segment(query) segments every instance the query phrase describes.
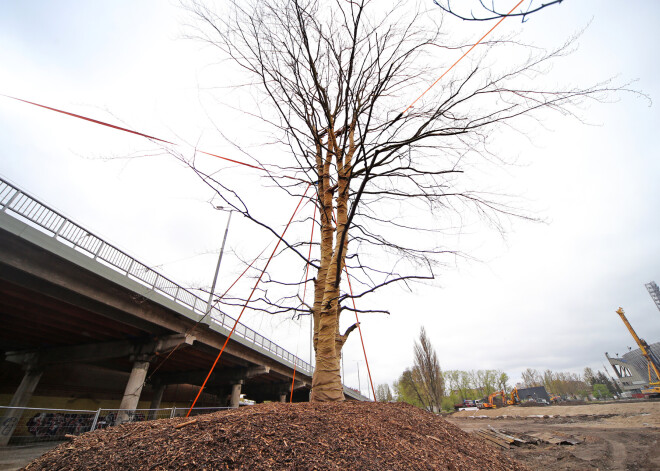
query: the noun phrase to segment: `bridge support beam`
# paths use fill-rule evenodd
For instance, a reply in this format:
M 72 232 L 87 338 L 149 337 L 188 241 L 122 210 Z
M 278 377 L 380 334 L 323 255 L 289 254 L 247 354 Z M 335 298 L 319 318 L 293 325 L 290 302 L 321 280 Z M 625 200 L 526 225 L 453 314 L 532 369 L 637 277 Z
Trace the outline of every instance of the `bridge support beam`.
M 240 404 L 241 386 L 242 388 L 243 380 L 238 381 L 232 384 L 232 389 L 230 403 L 230 407 L 234 408 L 238 408 Z
M 24 412 L 22 408 L 27 406 L 39 382 L 43 373 L 43 369 L 37 366 L 35 362 L 27 366 L 25 374 L 20 384 L 10 402 L 9 407 L 15 407 L 18 409 L 8 409 L 0 424 L 0 446 L 7 445 L 20 419 Z
M 120 410 L 117 417 L 117 425 L 130 420 L 132 413 L 137 407 L 144 384 L 147 373 L 150 365 L 149 358 L 145 355 L 140 355 L 135 361 L 120 404 Z

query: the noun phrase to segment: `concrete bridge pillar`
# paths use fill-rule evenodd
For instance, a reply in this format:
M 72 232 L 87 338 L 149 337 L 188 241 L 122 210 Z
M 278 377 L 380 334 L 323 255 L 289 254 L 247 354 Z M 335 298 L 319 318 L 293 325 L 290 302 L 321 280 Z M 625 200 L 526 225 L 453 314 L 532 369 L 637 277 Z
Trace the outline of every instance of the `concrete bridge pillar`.
M 194 336 L 186 334 L 176 334 L 165 337 L 140 345 L 133 346 L 133 353 L 130 358 L 134 361 L 132 370 L 129 377 L 120 406 L 121 411 L 117 414 L 117 425 L 130 420 L 138 404 L 150 364 L 156 352 L 164 353 L 171 350 L 181 344 L 186 344 L 191 345 L 195 340 Z M 162 392 L 158 401 L 162 398 Z
M 291 383 L 287 381 L 288 382 L 280 383 L 277 388 L 277 393 L 279 400 L 279 402 L 284 403 L 288 402 L 290 397 L 291 388 L 292 384 Z
M 0 424 L 0 446 L 7 445 L 24 411 L 22 408 L 27 406 L 38 384 L 43 373 L 43 369 L 37 365 L 37 357 L 35 356 L 31 362 L 26 365 L 26 372 L 19 386 L 13 396 L 8 407 L 15 407 L 19 409 L 8 409 Z
M 130 420 L 132 413 L 137 407 L 144 384 L 145 380 L 150 364 L 150 355 L 138 355 L 135 359 L 132 370 L 129 377 L 120 406 L 120 410 L 117 416 L 117 425 Z
M 150 409 L 152 409 L 149 414 L 149 420 L 154 420 L 157 416 L 157 411 L 155 410 L 160 408 L 163 395 L 166 388 L 166 384 L 160 384 L 156 383 L 154 386 L 154 394 L 152 398 L 152 401 L 150 405 Z
M 234 408 L 238 408 L 240 404 L 241 387 L 244 381 L 242 380 L 232 383 L 232 387 L 230 403 L 230 407 Z

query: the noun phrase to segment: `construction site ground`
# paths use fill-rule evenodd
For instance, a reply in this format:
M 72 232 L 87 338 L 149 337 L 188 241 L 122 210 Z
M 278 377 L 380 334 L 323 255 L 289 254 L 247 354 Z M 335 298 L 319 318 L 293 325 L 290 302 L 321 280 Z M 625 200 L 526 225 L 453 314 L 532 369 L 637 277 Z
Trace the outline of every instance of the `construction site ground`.
M 46 442 L 44 443 L 37 443 L 25 445 L 18 445 L 0 446 L 0 471 L 16 471 L 27 465 L 31 461 L 39 457 L 51 449 L 59 445 L 62 442 Z
M 579 405 L 558 405 L 530 407 L 512 406 L 490 410 L 460 411 L 447 416 L 447 420 L 468 432 L 482 437 L 484 443 L 505 453 L 533 469 L 558 470 L 660 470 L 660 401 L 629 402 L 594 403 Z M 529 443 L 498 444 L 497 435 L 518 438 Z
M 403 469 L 502 470 L 527 469 L 552 470 L 660 470 L 660 402 L 645 402 L 529 407 L 513 406 L 492 410 L 464 411 L 439 417 L 404 404 L 347 403 L 343 404 L 268 404 L 198 417 L 188 424 L 185 418 L 122 425 L 85 434 L 73 440 L 62 443 L 50 450 L 55 444 L 4 449 L 12 455 L 0 461 L 0 469 L 16 469 L 37 458 L 27 469 L 351 469 Z

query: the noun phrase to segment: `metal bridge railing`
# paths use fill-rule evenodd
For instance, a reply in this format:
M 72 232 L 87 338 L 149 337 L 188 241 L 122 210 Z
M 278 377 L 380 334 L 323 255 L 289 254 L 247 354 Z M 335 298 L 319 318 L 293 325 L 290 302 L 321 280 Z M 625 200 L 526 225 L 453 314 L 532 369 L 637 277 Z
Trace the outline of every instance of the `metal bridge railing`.
M 200 315 L 205 315 L 207 301 L 181 286 L 75 223 L 0 177 L 0 211 L 27 221 L 32 226 L 42 230 L 74 249 L 142 284 Z M 293 366 L 295 362 L 298 371 L 311 375 L 313 371 L 311 365 L 240 322 L 234 333 L 251 343 L 265 349 Z M 230 330 L 234 326 L 235 320 L 213 306 L 209 317 L 213 322 Z

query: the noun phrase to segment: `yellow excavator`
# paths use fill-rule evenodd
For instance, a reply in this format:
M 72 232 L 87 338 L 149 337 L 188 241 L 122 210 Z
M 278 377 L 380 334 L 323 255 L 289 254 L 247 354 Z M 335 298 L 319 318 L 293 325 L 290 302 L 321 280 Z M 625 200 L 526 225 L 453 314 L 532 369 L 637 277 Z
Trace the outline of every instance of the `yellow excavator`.
M 641 390 L 642 394 L 653 396 L 660 396 L 660 362 L 654 355 L 646 341 L 638 337 L 635 331 L 630 324 L 625 316 L 623 308 L 619 307 L 619 309 L 615 312 L 619 315 L 639 347 L 642 354 L 647 361 L 648 374 L 649 380 L 649 387 Z M 652 370 L 655 374 L 656 378 L 655 382 L 652 376 Z
M 497 391 L 493 393 L 488 396 L 487 400 L 485 400 L 483 404 L 483 408 L 495 408 L 498 406 L 494 403 L 494 399 L 497 395 L 501 396 L 502 406 L 507 406 L 507 401 L 506 394 L 503 390 L 501 391 Z
M 511 391 L 510 396 L 510 397 L 512 397 L 505 402 L 509 405 L 515 405 L 520 404 L 520 396 L 519 398 L 517 387 L 513 387 L 515 388 Z
M 481 408 L 495 408 L 498 406 L 494 403 L 494 399 L 498 396 L 501 396 L 501 406 L 514 405 L 520 404 L 520 398 L 516 387 L 510 392 L 510 400 L 504 390 L 496 391 L 489 395 L 486 400 L 485 398 Z

